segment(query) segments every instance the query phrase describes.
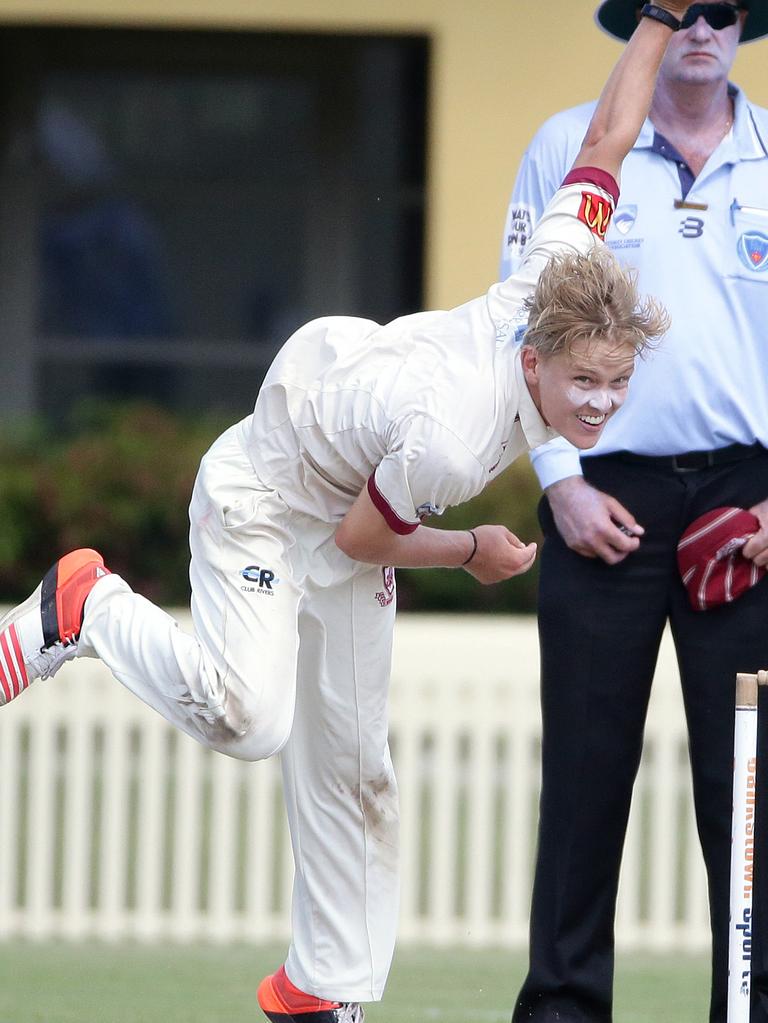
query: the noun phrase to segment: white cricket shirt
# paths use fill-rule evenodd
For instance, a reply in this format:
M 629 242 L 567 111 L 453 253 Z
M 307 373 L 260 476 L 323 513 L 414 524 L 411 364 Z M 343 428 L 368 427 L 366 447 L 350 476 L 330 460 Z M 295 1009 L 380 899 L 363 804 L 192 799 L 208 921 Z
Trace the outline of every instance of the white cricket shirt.
M 568 249 L 587 252 L 605 231 L 616 200 L 616 182 L 603 172 L 583 168 L 568 177 L 541 217 L 516 275 L 491 287 L 486 294 L 455 309 L 406 315 L 383 326 L 365 319 L 339 316 L 314 320 L 297 331 L 279 352 L 262 385 L 253 414 L 240 424 L 241 439 L 260 478 L 276 489 L 292 508 L 329 522 L 340 520 L 365 485 L 392 530 L 403 534 L 413 531 L 425 517 L 473 498 L 520 454 L 555 437 L 540 416 L 525 385 L 520 360 L 520 343 L 527 319 L 524 303 L 552 253 Z

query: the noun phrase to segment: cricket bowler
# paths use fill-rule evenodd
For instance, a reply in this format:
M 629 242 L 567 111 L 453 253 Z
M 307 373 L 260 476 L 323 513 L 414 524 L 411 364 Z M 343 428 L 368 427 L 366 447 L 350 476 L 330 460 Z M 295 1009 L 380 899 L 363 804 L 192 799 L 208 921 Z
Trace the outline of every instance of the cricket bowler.
M 183 632 L 169 615 L 132 590 L 92 549 L 73 551 L 56 562 L 31 597 L 0 621 L 0 704 L 7 704 L 38 678 L 48 678 L 73 657 L 99 657 L 125 687 L 202 745 L 249 762 L 279 754 L 295 865 L 291 941 L 285 964 L 259 986 L 258 1002 L 272 1023 L 361 1023 L 364 1002 L 381 999 L 392 959 L 398 912 L 398 813 L 396 784 L 387 741 L 387 701 L 395 607 L 394 567 L 463 569 L 485 584 L 506 580 L 530 568 L 537 549 L 494 523 L 460 531 L 432 528 L 425 521 L 478 494 L 521 454 L 560 434 L 582 449 L 591 448 L 624 400 L 636 357 L 666 329 L 666 314 L 653 300 L 639 300 L 634 282 L 601 245 L 618 196 L 618 172 L 648 113 L 659 63 L 687 5 L 676 0 L 643 7 L 641 23 L 607 81 L 577 160 L 531 236 L 520 271 L 457 309 L 404 316 L 386 325 L 344 316 L 315 320 L 298 330 L 281 349 L 263 383 L 252 414 L 226 431 L 203 457 L 189 509 L 193 632 Z

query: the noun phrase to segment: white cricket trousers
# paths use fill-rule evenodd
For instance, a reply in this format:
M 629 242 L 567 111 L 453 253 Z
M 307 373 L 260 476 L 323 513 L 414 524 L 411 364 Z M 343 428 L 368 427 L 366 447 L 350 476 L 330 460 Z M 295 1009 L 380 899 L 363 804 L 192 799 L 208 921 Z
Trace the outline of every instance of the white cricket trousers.
M 100 579 L 87 599 L 78 654 L 99 657 L 126 687 L 173 724 L 209 748 L 245 760 L 260 760 L 280 751 L 284 792 L 295 864 L 291 944 L 285 967 L 290 979 L 304 992 L 339 1001 L 380 1000 L 393 955 L 398 911 L 398 794 L 387 743 L 387 701 L 395 607 L 392 571 L 353 562 L 335 547 L 333 526 L 291 510 L 277 493 L 260 482 L 233 426 L 213 446 L 202 461 L 190 508 L 193 635 L 183 632 L 170 616 L 130 589 L 118 575 Z

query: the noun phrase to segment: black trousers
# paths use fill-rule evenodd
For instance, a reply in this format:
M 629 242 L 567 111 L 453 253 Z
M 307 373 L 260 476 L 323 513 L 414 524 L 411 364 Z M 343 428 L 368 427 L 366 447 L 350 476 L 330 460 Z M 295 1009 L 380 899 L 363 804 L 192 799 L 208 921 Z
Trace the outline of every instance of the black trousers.
M 514 1023 L 610 1023 L 612 1015 L 615 907 L 619 869 L 634 780 L 639 764 L 650 688 L 665 622 L 670 621 L 680 669 L 687 722 L 697 824 L 707 872 L 713 942 L 711 1022 L 726 1023 L 730 842 L 735 672 L 768 667 L 768 577 L 732 604 L 705 612 L 692 611 L 676 567 L 676 544 L 684 528 L 699 515 L 722 504 L 749 507 L 768 497 L 768 451 L 747 460 L 691 472 L 627 463 L 612 455 L 583 459 L 587 481 L 620 500 L 646 529 L 640 548 L 615 567 L 570 551 L 557 533 L 546 498 L 539 511 L 545 536 L 541 559 L 539 624 L 542 659 L 543 770 L 538 849 L 531 916 L 530 967 L 514 1012 Z M 752 971 L 768 973 L 759 963 L 768 954 L 755 947 Z M 768 1009 L 758 1014 L 753 1006 L 753 1023 L 768 1021 Z

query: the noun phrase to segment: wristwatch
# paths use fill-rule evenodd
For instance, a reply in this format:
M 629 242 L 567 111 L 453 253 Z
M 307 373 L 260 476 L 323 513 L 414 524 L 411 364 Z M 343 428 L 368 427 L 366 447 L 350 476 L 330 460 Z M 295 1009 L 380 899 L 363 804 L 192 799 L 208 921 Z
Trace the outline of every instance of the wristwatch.
M 650 3 L 646 3 L 641 9 L 640 16 L 649 18 L 659 21 L 668 27 L 673 31 L 678 31 L 681 27 L 681 21 L 674 15 L 660 6 Z

